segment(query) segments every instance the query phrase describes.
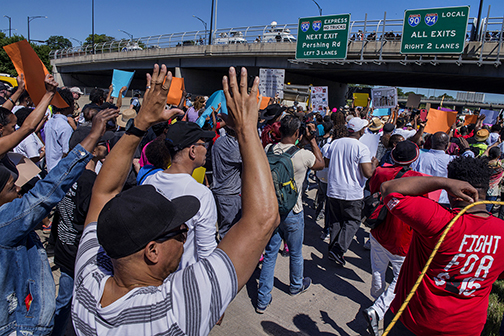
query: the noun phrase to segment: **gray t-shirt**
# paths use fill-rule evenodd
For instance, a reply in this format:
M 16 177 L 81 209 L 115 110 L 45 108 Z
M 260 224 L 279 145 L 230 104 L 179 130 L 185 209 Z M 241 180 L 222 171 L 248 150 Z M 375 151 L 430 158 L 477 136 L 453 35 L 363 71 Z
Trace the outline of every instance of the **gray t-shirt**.
M 213 183 L 212 193 L 220 195 L 226 195 L 241 194 L 241 181 L 242 161 L 238 141 L 234 137 L 227 135 L 217 138 L 212 148 Z

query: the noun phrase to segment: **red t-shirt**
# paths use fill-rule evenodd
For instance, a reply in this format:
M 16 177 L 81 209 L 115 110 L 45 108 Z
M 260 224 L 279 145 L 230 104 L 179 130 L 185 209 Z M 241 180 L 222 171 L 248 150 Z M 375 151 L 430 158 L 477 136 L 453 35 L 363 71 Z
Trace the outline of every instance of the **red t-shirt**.
M 406 256 L 410 245 L 413 232 L 410 226 L 407 225 L 399 219 L 391 214 L 388 214 L 384 222 L 376 228 L 371 230 L 371 233 L 376 240 L 386 249 L 392 254 L 402 256 Z M 402 166 L 397 166 L 387 165 L 383 167 L 377 167 L 374 174 L 369 181 L 370 192 L 374 193 L 378 191 L 382 183 L 394 179 L 402 168 Z M 420 176 L 423 174 L 410 170 L 409 170 L 400 178 L 415 176 Z
M 504 221 L 492 216 L 485 218 L 466 213 L 452 226 L 417 290 L 400 319 L 405 326 L 417 335 L 448 335 L 467 336 L 480 335 L 487 317 L 488 298 L 493 284 L 504 270 L 504 242 L 500 241 L 504 234 Z M 415 283 L 445 227 L 458 211 L 450 211 L 428 198 L 405 196 L 398 193 L 390 193 L 384 201 L 390 212 L 412 227 L 414 231 L 410 248 L 402 267 L 395 290 L 396 295 L 391 307 L 392 312 L 397 312 Z

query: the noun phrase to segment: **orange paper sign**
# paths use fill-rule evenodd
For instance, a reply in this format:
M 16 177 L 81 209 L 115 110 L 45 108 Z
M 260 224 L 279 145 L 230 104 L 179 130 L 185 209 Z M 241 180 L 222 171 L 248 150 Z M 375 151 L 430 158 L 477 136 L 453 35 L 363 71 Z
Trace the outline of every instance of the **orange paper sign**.
M 425 132 L 433 134 L 440 131 L 448 133 L 451 127 L 456 120 L 457 112 L 447 112 L 431 108 L 429 111 L 427 124 L 425 128 Z
M 172 79 L 167 99 L 167 104 L 175 105 L 179 105 L 180 102 L 182 98 L 183 92 L 185 88 L 184 83 L 184 78 L 172 77 Z
M 477 120 L 478 116 L 476 115 L 467 115 L 466 114 L 465 119 L 464 125 L 475 124 L 477 123 Z
M 21 41 L 7 45 L 3 47 L 13 63 L 18 74 L 24 73 L 25 87 L 35 105 L 38 105 L 40 101 L 46 92 L 44 81 L 45 81 L 45 76 L 49 73 L 45 66 L 39 58 L 31 46 L 25 39 Z M 68 107 L 68 105 L 57 92 L 50 103 L 53 105 L 60 108 Z

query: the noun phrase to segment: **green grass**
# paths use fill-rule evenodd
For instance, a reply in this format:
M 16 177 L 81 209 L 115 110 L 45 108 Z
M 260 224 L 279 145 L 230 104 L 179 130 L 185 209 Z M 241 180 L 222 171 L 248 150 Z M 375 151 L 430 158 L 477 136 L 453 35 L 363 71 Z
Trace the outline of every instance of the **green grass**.
M 489 299 L 489 303 L 487 315 L 487 320 L 481 335 L 486 336 L 499 336 L 499 330 L 504 312 L 504 280 L 497 280 L 493 285 L 491 293 Z

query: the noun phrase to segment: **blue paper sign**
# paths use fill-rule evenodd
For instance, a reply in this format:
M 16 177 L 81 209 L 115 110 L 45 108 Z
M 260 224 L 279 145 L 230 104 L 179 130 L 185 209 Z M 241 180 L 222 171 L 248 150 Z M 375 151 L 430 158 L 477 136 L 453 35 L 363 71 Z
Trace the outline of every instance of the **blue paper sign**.
M 390 108 L 381 108 L 379 109 L 374 109 L 373 114 L 373 116 L 386 116 L 390 115 Z
M 117 98 L 122 87 L 126 86 L 127 88 L 123 93 L 123 98 L 125 94 L 129 87 L 135 72 L 130 72 L 114 69 L 113 72 L 113 76 L 112 80 L 113 90 L 111 96 Z
M 487 117 L 483 120 L 483 124 L 487 124 L 491 125 L 495 124 L 496 121 L 500 111 L 488 110 L 483 109 L 479 111 L 481 115 L 485 115 Z
M 206 108 L 204 112 L 202 114 L 196 121 L 196 122 L 201 128 L 204 124 L 207 116 L 210 116 L 212 111 L 212 106 L 216 111 L 220 102 L 221 104 L 221 108 L 219 111 L 220 114 L 228 114 L 225 96 L 223 90 L 219 90 L 215 92 L 208 98 L 208 99 L 206 103 Z

